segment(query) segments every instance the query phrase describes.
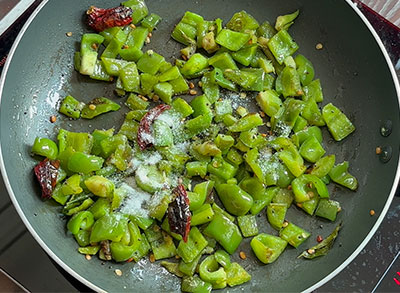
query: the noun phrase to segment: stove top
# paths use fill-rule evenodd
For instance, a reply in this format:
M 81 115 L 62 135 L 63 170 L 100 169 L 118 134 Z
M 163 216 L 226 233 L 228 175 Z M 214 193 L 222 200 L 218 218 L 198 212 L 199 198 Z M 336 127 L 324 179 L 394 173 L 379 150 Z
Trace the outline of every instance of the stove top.
M 26 229 L 10 201 L 2 179 L 0 177 L 0 223 L 7 223 L 0 231 L 0 257 L 0 269 L 27 291 L 38 292 L 90 292 L 91 290 L 77 281 L 51 260 Z M 400 292 L 400 229 L 400 194 L 397 194 L 381 226 L 367 245 L 351 264 L 329 282 L 315 291 L 319 292 Z M 8 10 L 22 2 L 26 2 L 25 13 L 16 17 L 16 21 L 0 38 L 0 73 L 8 52 L 16 36 L 29 16 L 41 1 L 18 1 L 0 0 L 0 20 L 5 13 L 2 5 L 7 5 Z M 394 27 L 393 31 L 388 31 L 383 20 L 378 19 L 373 13 L 364 7 L 364 12 L 369 20 L 374 26 L 384 42 L 387 46 L 397 70 L 400 79 L 400 34 Z M 394 6 L 400 6 L 400 2 L 393 0 Z M 365 1 L 370 5 L 374 0 Z M 396 12 L 400 15 L 400 9 Z M 374 1 L 379 5 L 379 1 Z

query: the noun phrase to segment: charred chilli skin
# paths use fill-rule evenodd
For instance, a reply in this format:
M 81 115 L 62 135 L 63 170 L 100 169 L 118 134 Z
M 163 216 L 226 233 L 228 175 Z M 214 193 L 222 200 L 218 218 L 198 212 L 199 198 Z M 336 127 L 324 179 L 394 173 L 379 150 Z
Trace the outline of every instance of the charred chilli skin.
M 39 181 L 42 191 L 42 198 L 47 199 L 52 197 L 52 193 L 55 187 L 57 179 L 59 166 L 60 166 L 60 162 L 57 160 L 50 160 L 46 158 L 46 159 L 37 164 L 34 168 L 34 172 L 38 181 Z
M 88 19 L 88 23 L 90 27 L 99 32 L 111 27 L 120 26 L 124 26 L 130 24 L 132 21 L 132 9 L 128 7 L 120 6 L 112 8 L 107 9 L 99 8 L 92 5 L 87 11 Z
M 150 142 L 148 138 L 151 134 L 151 125 L 155 119 L 165 111 L 171 108 L 169 105 L 162 104 L 153 108 L 146 113 L 141 120 L 139 126 L 137 134 L 137 141 L 141 150 L 145 150 L 147 148 L 153 146 L 152 142 Z
M 173 190 L 173 194 L 176 195 L 175 199 L 169 204 L 168 209 L 168 220 L 171 232 L 177 233 L 182 236 L 184 242 L 187 242 L 188 235 L 190 231 L 191 214 L 189 208 L 189 199 L 186 192 L 185 188 L 181 183 Z

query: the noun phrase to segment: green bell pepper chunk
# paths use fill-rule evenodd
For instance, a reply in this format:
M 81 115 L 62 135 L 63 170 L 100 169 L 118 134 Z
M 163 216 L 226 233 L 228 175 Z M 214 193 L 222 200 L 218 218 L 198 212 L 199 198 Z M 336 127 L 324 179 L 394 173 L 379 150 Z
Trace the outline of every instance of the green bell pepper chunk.
M 217 122 L 219 122 L 223 121 L 223 116 L 226 114 L 232 114 L 232 110 L 231 101 L 226 99 L 225 99 L 224 100 L 215 102 L 215 116 L 214 120 Z
M 96 220 L 111 212 L 111 204 L 108 198 L 100 198 L 87 210 L 90 211 L 93 215 L 95 220 Z
M 106 29 L 101 32 L 99 32 L 100 35 L 104 37 L 104 40 L 103 42 L 106 46 L 112 40 L 116 33 L 120 31 L 120 27 L 111 27 Z
M 67 226 L 68 230 L 74 235 L 78 233 L 80 229 L 88 231 L 94 224 L 94 219 L 93 214 L 88 211 L 82 211 L 73 215 L 69 221 L 68 220 Z
M 173 87 L 174 93 L 175 95 L 180 94 L 182 94 L 188 92 L 189 88 L 189 87 L 186 80 L 185 79 L 181 74 L 178 78 L 170 81 L 169 82 Z
M 133 258 L 135 262 L 137 262 L 142 258 L 146 256 L 149 252 L 151 248 L 151 247 L 145 235 L 145 234 L 142 233 L 141 236 L 141 240 L 142 240 L 139 247 L 133 254 L 132 258 Z
M 197 209 L 193 211 L 193 214 L 191 218 L 191 226 L 195 226 L 203 224 L 209 222 L 213 219 L 214 213 L 214 212 L 210 204 L 204 204 L 204 205 Z
M 296 11 L 290 14 L 279 16 L 277 17 L 275 25 L 275 29 L 279 31 L 282 30 L 288 30 L 291 25 L 292 25 L 299 14 L 299 10 L 296 10 Z
M 213 68 L 215 69 L 210 73 L 210 76 L 211 82 L 220 86 L 223 88 L 233 91 L 237 91 L 237 87 L 236 87 L 235 83 L 225 78 L 223 73 L 221 69 L 217 68 Z
M 113 242 L 110 244 L 110 248 L 112 256 L 112 257 L 115 261 L 120 262 L 125 261 L 131 258 L 135 252 L 140 247 L 142 239 L 141 238 L 141 234 L 139 229 L 136 224 L 130 222 L 127 224 L 127 228 L 129 232 L 129 238 L 130 238 L 127 244 L 125 244 L 121 242 Z
M 132 62 L 130 62 L 126 65 L 120 70 L 119 79 L 121 82 L 122 87 L 125 91 L 132 92 L 139 92 L 140 83 L 140 79 L 136 64 Z
M 267 21 L 265 21 L 257 28 L 256 33 L 256 35 L 259 37 L 263 37 L 267 39 L 269 39 L 273 37 L 277 32 L 275 28 Z
M 209 54 L 213 53 L 219 49 L 219 47 L 216 42 L 215 39 L 215 35 L 213 31 L 210 31 L 203 36 L 205 37 L 200 38 L 202 48 L 208 52 Z
M 180 241 L 177 249 L 177 253 L 182 259 L 185 263 L 189 263 L 195 260 L 197 256 L 201 253 L 208 243 L 207 241 L 198 229 L 197 227 L 191 227 L 187 242 L 185 242 L 182 240 Z
M 175 27 L 171 35 L 172 38 L 176 40 L 176 41 L 185 45 L 190 45 L 191 43 L 195 43 L 195 39 L 197 35 L 197 30 L 196 26 L 193 26 L 189 24 L 183 23 L 181 20 Z
M 153 123 L 154 146 L 158 147 L 169 146 L 173 145 L 173 134 L 171 129 L 167 123 L 161 120 L 156 119 Z
M 178 277 L 183 277 L 184 275 L 179 269 L 179 264 L 177 263 L 165 261 L 161 261 L 160 264 L 163 267 L 170 273 L 176 275 Z
M 113 76 L 119 76 L 119 74 L 122 70 L 122 68 L 131 63 L 124 60 L 103 57 L 102 60 L 103 65 L 105 70 L 108 75 Z
M 256 128 L 252 128 L 254 129 L 249 129 L 251 130 L 241 132 L 240 136 L 239 137 L 240 141 L 245 145 L 250 148 L 255 148 L 260 146 L 266 140 L 258 133 L 258 129 Z
M 315 137 L 317 140 L 317 141 L 321 143 L 323 139 L 322 137 L 322 133 L 320 128 L 316 126 L 312 126 L 297 132 L 297 133 L 292 136 L 292 140 L 296 146 L 299 146 L 303 144 L 307 139 L 311 137 Z
M 241 235 L 238 227 L 231 221 L 228 218 L 221 214 L 216 213 L 213 219 L 204 230 L 204 234 L 217 240 L 217 241 L 228 253 L 233 254 L 236 250 L 242 240 L 242 236 Z
M 70 196 L 71 195 L 64 195 L 61 189 L 62 185 L 59 183 L 57 183 L 52 193 L 52 199 L 53 199 L 58 203 L 62 205 L 65 205 L 68 200 Z
M 174 93 L 173 88 L 171 84 L 167 82 L 161 82 L 163 83 L 158 83 L 155 85 L 154 86 L 154 93 L 160 97 L 162 101 L 163 101 L 167 104 L 171 104 L 172 100 L 172 97 Z
M 178 268 L 180 272 L 187 276 L 193 276 L 195 272 L 202 255 L 202 253 L 200 253 L 192 262 L 186 263 L 182 260 L 179 263 Z
M 185 118 L 191 115 L 194 111 L 190 105 L 184 100 L 181 98 L 176 98 L 172 103 L 172 109 L 173 109 L 182 115 L 183 118 Z
M 58 149 L 57 144 L 53 141 L 47 138 L 44 138 L 36 137 L 31 151 L 34 154 L 46 157 L 52 160 L 56 160 L 58 153 Z
M 300 203 L 295 204 L 300 208 L 302 209 L 307 213 L 312 216 L 314 213 L 315 209 L 316 209 L 318 204 L 320 200 L 319 197 L 315 197 L 307 201 Z
M 223 53 L 218 53 L 209 58 L 209 65 L 213 66 L 214 68 L 218 68 L 225 72 L 226 69 L 230 69 L 237 70 L 238 68 L 234 60 L 231 55 L 227 52 L 221 52 Z
M 195 13 L 188 11 L 187 10 L 181 20 L 184 24 L 185 23 L 194 27 L 198 27 L 197 26 L 200 22 L 204 21 L 203 17 Z
M 210 174 L 213 174 L 225 180 L 227 180 L 233 178 L 236 174 L 237 170 L 237 166 L 232 165 L 224 160 L 223 158 L 218 157 L 214 157 L 214 158 L 208 165 L 207 169 Z
M 104 41 L 104 37 L 98 34 L 88 33 L 82 36 L 81 43 L 80 52 L 81 58 L 80 73 L 84 75 L 92 75 L 94 71 L 96 64 L 98 54 L 97 49 L 102 42 Z
M 246 12 L 246 11 L 242 10 L 242 11 L 235 13 L 226 25 L 227 28 L 238 32 L 243 32 L 249 30 L 256 30 L 259 26 L 259 24 L 255 18 Z
M 199 144 L 194 145 L 193 148 L 196 152 L 203 156 L 217 156 L 221 155 L 221 150 L 217 147 L 215 143 L 210 141 L 206 141 L 205 143 Z
M 135 47 L 127 47 L 129 48 L 124 48 L 120 49 L 119 54 L 120 56 L 123 60 L 136 62 L 143 56 L 143 52 L 139 48 Z
M 233 52 L 232 55 L 233 59 L 239 63 L 245 66 L 249 66 L 251 62 L 256 54 L 258 46 L 256 45 L 252 45 L 248 46 L 244 46 L 243 48 L 236 52 Z
M 101 197 L 108 197 L 109 199 L 113 195 L 115 187 L 113 182 L 106 178 L 102 176 L 100 176 L 94 175 L 96 176 L 92 176 L 84 181 L 84 182 L 86 186 L 93 194 L 98 196 Z
M 111 137 L 108 137 L 104 139 L 100 142 L 100 147 L 101 151 L 100 155 L 105 159 L 109 157 L 120 147 L 126 146 L 127 144 L 127 137 L 121 134 L 118 134 Z
M 269 204 L 277 193 L 279 189 L 278 187 L 273 187 L 265 188 L 262 183 L 258 179 L 254 177 L 249 178 L 245 179 L 240 182 L 240 187 L 248 193 L 253 197 L 254 201 L 253 205 L 250 210 L 251 214 L 255 215 L 259 213 L 263 208 Z
M 308 85 L 313 81 L 314 77 L 314 68 L 311 62 L 304 56 L 300 54 L 298 54 L 294 59 L 296 63 L 297 71 L 300 77 L 301 82 L 303 86 L 307 86 Z
M 325 153 L 326 152 L 323 148 L 319 141 L 313 136 L 311 136 L 302 144 L 299 150 L 300 153 L 303 158 L 310 162 L 314 163 L 318 161 Z
M 94 223 L 90 237 L 90 242 L 92 243 L 99 242 L 103 240 L 109 240 L 117 242 L 121 240 L 123 236 L 125 231 L 126 223 L 127 219 L 120 214 L 112 213 L 105 215 L 99 219 Z
M 278 188 L 277 192 L 276 192 L 274 197 L 272 199 L 272 203 L 282 203 L 286 205 L 288 209 L 290 207 L 294 199 L 294 196 L 293 191 L 285 188 Z
M 154 13 L 151 13 L 151 14 L 147 16 L 142 20 L 141 25 L 149 30 L 150 33 L 153 29 L 155 29 L 162 19 L 160 16 Z
M 91 152 L 91 154 L 98 156 L 101 152 L 101 147 L 100 145 L 101 141 L 105 139 L 113 136 L 114 130 L 112 127 L 111 129 L 107 130 L 94 130 L 92 134 L 93 140 L 93 146 Z
M 306 129 L 307 125 L 307 120 L 300 116 L 298 116 L 296 120 L 295 125 L 294 124 L 293 129 L 294 133 L 296 133 L 305 129 Z
M 232 146 L 233 146 L 235 141 L 233 137 L 229 135 L 222 134 L 218 134 L 218 135 L 215 139 L 215 143 L 218 148 L 219 149 L 220 149 L 223 154 L 227 153 Z
M 223 117 L 223 122 L 227 127 L 231 126 L 237 122 L 239 120 L 231 114 L 225 114 Z
M 207 282 L 205 282 L 197 276 L 193 276 L 191 277 L 184 277 L 182 280 L 181 289 L 183 292 L 200 293 L 207 293 L 211 292 L 212 288 L 211 284 Z
M 242 215 L 244 216 L 240 216 L 236 219 L 238 220 L 238 225 L 244 237 L 249 237 L 257 235 L 259 231 L 258 230 L 256 219 L 257 218 L 253 215 Z
M 202 84 L 202 90 L 204 94 L 207 98 L 212 104 L 216 102 L 219 98 L 219 86 L 212 80 L 211 76 L 211 72 L 205 72 L 201 80 Z M 209 61 L 211 60 L 210 58 Z
M 59 112 L 69 117 L 76 119 L 80 118 L 81 112 L 83 108 L 85 105 L 84 103 L 80 102 L 73 97 L 69 95 L 63 99 L 63 100 L 60 106 Z
M 90 155 L 88 155 L 82 152 L 75 152 L 69 157 L 68 164 L 68 169 L 73 172 L 79 173 L 88 174 L 94 171 L 97 171 L 101 169 L 103 165 L 104 159 L 96 156 Z
M 228 269 L 231 265 L 231 262 L 229 254 L 225 251 L 220 249 L 216 251 L 214 255 L 215 259 L 224 269 Z
M 273 73 L 275 73 L 275 69 L 272 63 L 272 61 L 268 60 L 267 59 L 263 57 L 259 57 L 256 66 L 262 68 L 266 74 Z M 274 83 L 271 83 L 271 87 L 272 89 L 272 84 Z M 261 52 L 260 54 L 262 54 Z
M 86 198 L 86 199 L 81 202 L 80 202 L 75 205 L 69 206 L 68 203 L 66 205 L 63 210 L 63 213 L 69 216 L 73 215 L 81 211 L 83 211 L 89 208 L 94 202 L 91 198 Z
M 216 187 L 217 193 L 225 208 L 228 212 L 236 216 L 243 216 L 249 211 L 253 204 L 253 198 L 245 191 L 235 184 L 218 184 Z
M 176 255 L 176 248 L 172 238 L 166 233 L 164 232 L 160 232 L 161 236 L 159 239 L 152 241 L 149 239 L 151 238 L 146 235 L 150 243 L 154 256 L 156 260 L 162 259 L 169 258 L 175 255 Z M 145 231 L 145 233 L 149 230 L 151 229 L 151 227 Z
M 251 247 L 253 251 L 257 257 L 262 263 L 267 264 L 274 262 L 280 255 L 285 249 L 287 245 L 287 241 L 279 237 L 263 233 L 261 233 L 253 238 L 250 243 Z
M 331 103 L 330 103 L 323 107 L 322 114 L 325 121 L 331 134 L 336 141 L 340 141 L 347 137 L 350 133 L 354 132 L 355 128 L 351 121 L 347 117 L 347 116 Z
M 328 173 L 330 178 L 336 183 L 348 188 L 351 190 L 356 190 L 358 186 L 358 182 L 356 178 L 348 172 L 349 164 L 346 160 L 345 162 L 344 162 L 333 167 L 329 173 Z
M 131 14 L 132 19 L 132 23 L 135 24 L 139 23 L 140 21 L 148 15 L 148 9 L 145 3 L 145 1 L 141 0 L 130 0 L 126 1 L 121 3 L 121 4 L 126 7 L 130 7 L 132 10 L 132 16 Z
M 259 153 L 256 147 L 247 152 L 244 156 L 246 162 L 250 167 L 256 176 L 261 182 L 265 183 L 265 175 L 261 166 L 258 159 L 259 157 Z
M 145 191 L 150 193 L 153 194 L 158 190 L 162 188 L 164 183 L 164 178 L 155 165 L 140 165 L 135 174 L 135 179 L 138 186 Z
M 194 112 L 192 113 L 193 117 L 198 117 L 196 116 L 202 115 L 212 117 L 212 112 L 210 108 L 211 103 L 209 101 L 205 95 L 202 95 L 198 96 L 191 101 L 190 104 Z
M 222 29 L 218 35 L 217 34 L 216 42 L 223 47 L 224 47 L 232 51 L 237 51 L 243 47 L 250 39 L 251 35 L 246 33 L 236 32 L 232 30 L 228 29 Z
M 327 199 L 321 199 L 315 212 L 315 215 L 329 220 L 331 221 L 335 221 L 338 212 L 341 211 L 340 203 L 336 201 Z
M 218 214 L 222 215 L 223 216 L 229 220 L 229 221 L 233 222 L 235 219 L 235 217 L 231 215 L 226 211 L 220 207 L 215 203 L 214 204 L 213 202 L 212 207 L 214 211 L 215 215 Z
M 61 153 L 69 147 L 71 147 L 74 151 L 81 152 L 89 154 L 91 151 L 93 144 L 93 136 L 88 133 L 69 132 L 69 131 L 62 129 L 61 128 L 57 137 L 57 138 L 59 142 L 59 155 L 60 157 Z
M 308 99 L 305 103 L 301 114 L 307 121 L 310 125 L 322 126 L 326 125 L 322 115 L 320 110 L 316 102 L 312 99 Z
M 237 263 L 233 262 L 231 266 L 226 270 L 227 276 L 227 283 L 230 287 L 234 287 L 235 286 L 240 285 L 251 280 L 251 275 L 241 266 Z
M 196 161 L 194 162 L 190 162 L 186 164 L 186 174 L 188 177 L 199 176 L 202 178 L 203 178 L 206 176 L 207 172 L 207 167 L 208 163 L 205 161 Z
M 103 97 L 99 97 L 94 99 L 84 106 L 81 113 L 81 117 L 87 119 L 92 119 L 98 115 L 112 111 L 116 111 L 120 109 L 120 106 L 116 103 L 108 99 Z
M 181 74 L 185 77 L 189 77 L 194 75 L 200 72 L 208 66 L 208 58 L 204 57 L 202 54 L 196 53 L 184 64 L 184 65 L 181 69 Z
M 141 51 L 142 48 L 148 35 L 149 31 L 146 27 L 139 26 L 134 29 L 130 32 L 128 36 L 125 44 L 128 48 L 128 50 L 132 48 L 135 48 Z M 125 50 L 126 49 L 122 49 L 121 52 Z M 132 60 L 136 62 L 138 60 Z
M 303 87 L 304 96 L 301 98 L 306 101 L 310 99 L 312 99 L 316 102 L 322 102 L 323 100 L 323 95 L 321 86 L 319 78 L 311 82 L 306 86 Z
M 148 50 L 138 61 L 137 64 L 137 68 L 142 72 L 154 75 L 157 73 L 160 67 L 164 61 L 164 57 L 156 53 L 152 50 Z
M 147 73 L 142 73 L 141 75 L 140 73 L 141 92 L 142 94 L 147 95 L 148 95 L 153 92 L 154 87 L 158 82 L 158 77 Z
M 261 92 L 257 95 L 256 100 L 262 111 L 268 115 L 269 117 L 273 117 L 283 108 L 283 104 L 279 96 L 275 91 L 271 90 L 267 90 L 262 92 Z
M 256 73 L 251 71 L 247 71 L 243 69 L 242 70 L 238 70 L 226 69 L 224 72 L 224 76 L 229 80 L 237 84 L 246 90 L 252 90 L 252 87 L 256 82 L 259 77 Z
M 193 211 L 201 207 L 204 203 L 207 197 L 210 193 L 212 190 L 214 186 L 214 181 L 205 181 L 201 183 L 199 183 L 193 188 L 193 192 L 196 196 L 189 197 L 190 205 L 190 210 Z
M 291 96 L 293 97 L 298 96 L 302 96 L 303 92 L 300 81 L 300 77 L 296 69 L 286 66 L 280 74 L 281 90 L 282 93 L 285 98 Z
M 213 255 L 209 256 L 203 260 L 199 267 L 199 272 L 200 276 L 203 281 L 211 283 L 213 287 L 213 289 L 222 288 L 226 287 L 226 278 L 227 276 L 225 270 L 221 267 L 219 267 L 218 263 Z
M 228 130 L 232 132 L 240 132 L 247 131 L 253 128 L 263 125 L 263 121 L 259 114 L 257 113 L 251 113 L 239 119 L 236 123 L 231 126 L 228 127 Z
M 66 179 L 62 185 L 61 190 L 64 195 L 80 194 L 83 190 L 80 186 L 81 177 L 79 174 L 75 174 L 73 175 L 67 179 Z
M 272 203 L 268 205 L 267 210 L 267 217 L 270 224 L 273 228 L 279 231 L 282 227 L 285 220 L 286 213 L 288 208 L 286 204 L 278 203 Z
M 241 69 L 241 75 L 245 74 L 245 77 L 246 75 L 248 81 L 250 81 L 254 76 L 255 78 L 254 84 L 253 82 L 252 85 L 248 85 L 246 81 L 244 87 L 241 85 L 243 88 L 249 91 L 255 91 L 259 92 L 265 89 L 265 87 L 270 88 L 272 87 L 272 82 L 269 86 L 269 82 L 265 82 L 266 78 L 266 75 L 263 69 L 259 68 L 245 68 Z M 253 77 L 249 78 L 250 76 L 251 74 Z M 274 77 L 267 75 L 272 78 Z
M 306 168 L 304 164 L 303 158 L 302 158 L 294 144 L 287 138 L 279 137 L 272 142 L 272 146 L 280 153 L 278 153 L 279 159 L 283 161 L 283 162 L 292 174 L 298 177 L 305 172 Z
M 148 107 L 149 103 L 150 102 L 145 101 L 137 96 L 136 94 L 131 93 L 128 97 L 126 101 L 126 105 L 132 110 L 144 110 Z
M 204 21 L 204 20 L 202 21 L 197 23 L 197 48 L 202 48 L 203 46 L 203 41 L 207 33 L 209 33 L 210 29 L 210 28 L 213 24 L 213 22 L 211 21 Z M 211 49 L 211 47 L 206 48 L 209 49 Z M 211 53 L 213 52 L 208 52 Z
M 100 249 L 100 245 L 96 245 L 98 246 L 79 247 L 78 250 L 78 252 L 84 255 L 96 255 L 97 253 Z
M 74 234 L 74 237 L 78 244 L 82 247 L 88 246 L 90 243 L 90 231 L 83 230 L 79 230 L 77 234 Z
M 285 58 L 289 56 L 290 56 L 297 51 L 299 47 L 293 40 L 289 34 L 286 30 L 281 30 L 270 39 L 268 43 L 268 47 L 279 64 L 282 64 Z
M 106 47 L 101 56 L 102 59 L 104 57 L 109 58 L 116 58 L 118 55 L 121 48 L 125 43 L 127 36 L 121 28 L 108 43 Z
M 322 198 L 329 198 L 329 193 L 327 188 L 325 184 L 321 180 L 321 179 L 314 175 L 308 174 L 304 174 L 297 178 L 292 181 L 292 187 L 295 197 L 296 202 L 300 203 L 301 202 L 307 201 L 317 196 L 317 194 Z
M 279 236 L 286 241 L 291 245 L 296 248 L 309 238 L 311 234 L 299 227 L 289 222 L 288 225 L 279 232 Z

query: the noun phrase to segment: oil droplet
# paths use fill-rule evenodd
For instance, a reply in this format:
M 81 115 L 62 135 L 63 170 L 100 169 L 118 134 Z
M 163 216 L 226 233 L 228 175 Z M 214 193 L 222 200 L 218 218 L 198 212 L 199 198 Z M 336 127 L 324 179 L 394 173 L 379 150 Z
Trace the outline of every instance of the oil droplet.
M 383 122 L 380 128 L 380 132 L 382 136 L 386 137 L 390 135 L 392 132 L 392 130 L 393 124 L 391 120 L 387 120 Z
M 379 158 L 382 163 L 385 163 L 389 162 L 392 157 L 392 147 L 390 146 L 384 146 L 386 147 L 382 147 L 381 154 L 380 152 Z

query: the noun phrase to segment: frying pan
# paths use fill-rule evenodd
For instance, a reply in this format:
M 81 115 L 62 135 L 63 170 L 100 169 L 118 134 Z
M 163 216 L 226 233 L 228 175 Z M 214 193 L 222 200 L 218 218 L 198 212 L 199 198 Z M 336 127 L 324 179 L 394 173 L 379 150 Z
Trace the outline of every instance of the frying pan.
M 238 251 L 244 250 L 248 257 L 245 261 L 238 259 L 237 252 L 231 257 L 242 264 L 252 274 L 252 281 L 229 291 L 312 291 L 334 276 L 358 254 L 374 233 L 387 211 L 399 181 L 399 147 L 400 143 L 399 98 L 400 89 L 394 70 L 380 40 L 365 19 L 350 1 L 277 0 L 261 1 L 219 0 L 185 1 L 146 0 L 150 10 L 164 17 L 147 48 L 156 50 L 170 60 L 177 56 L 181 46 L 169 38 L 173 26 L 187 10 L 201 14 L 207 19 L 223 18 L 225 22 L 237 11 L 246 10 L 261 22 L 265 20 L 274 21 L 276 16 L 300 9 L 301 13 L 290 32 L 300 47 L 299 51 L 311 60 L 322 83 L 326 103 L 333 102 L 349 116 L 358 129 L 343 142 L 335 143 L 326 131 L 324 144 L 329 154 L 336 154 L 338 162 L 349 160 L 352 173 L 358 178 L 360 185 L 356 193 L 338 186 L 330 185 L 332 198 L 341 202 L 343 209 L 337 219 L 345 224 L 337 241 L 327 256 L 308 261 L 295 258 L 301 251 L 315 244 L 315 237 L 320 234 L 326 237 L 337 224 L 306 216 L 297 208 L 291 208 L 286 218 L 314 234 L 300 249 L 288 248 L 275 263 L 262 266 L 249 249 L 249 239 L 244 240 Z M 1 144 L 1 168 L 9 194 L 25 224 L 35 238 L 51 257 L 68 272 L 95 291 L 179 291 L 179 280 L 157 265 L 144 260 L 137 263 L 109 263 L 102 265 L 100 260 L 94 258 L 89 262 L 76 251 L 77 245 L 74 239 L 66 235 L 65 222 L 58 207 L 50 201 L 40 200 L 40 192 L 32 174 L 32 168 L 36 162 L 30 155 L 30 148 L 36 136 L 55 138 L 60 127 L 75 131 L 87 131 L 121 125 L 124 115 L 120 112 L 107 114 L 90 121 L 71 121 L 56 114 L 58 100 L 69 94 L 87 102 L 95 97 L 106 96 L 122 104 L 124 100 L 113 95 L 114 85 L 93 81 L 74 72 L 72 62 L 73 54 L 78 48 L 82 33 L 89 31 L 84 22 L 84 11 L 91 5 L 102 7 L 116 6 L 118 1 L 94 0 L 70 1 L 54 0 L 45 2 L 38 8 L 25 26 L 12 49 L 1 80 L 0 134 Z M 378 145 L 391 151 L 391 159 L 384 163 L 374 152 Z M 258 219 L 261 232 L 276 233 L 267 225 L 264 215 Z M 389 136 L 381 136 L 381 126 L 390 124 L 393 131 Z M 50 115 L 58 115 L 57 122 L 52 125 L 49 121 Z M 113 273 L 117 267 L 124 272 L 120 278 Z M 316 43 L 324 44 L 323 50 L 315 50 Z M 371 209 L 376 211 L 375 217 L 368 214 Z M 65 35 L 69 30 L 74 34 L 70 38 Z

